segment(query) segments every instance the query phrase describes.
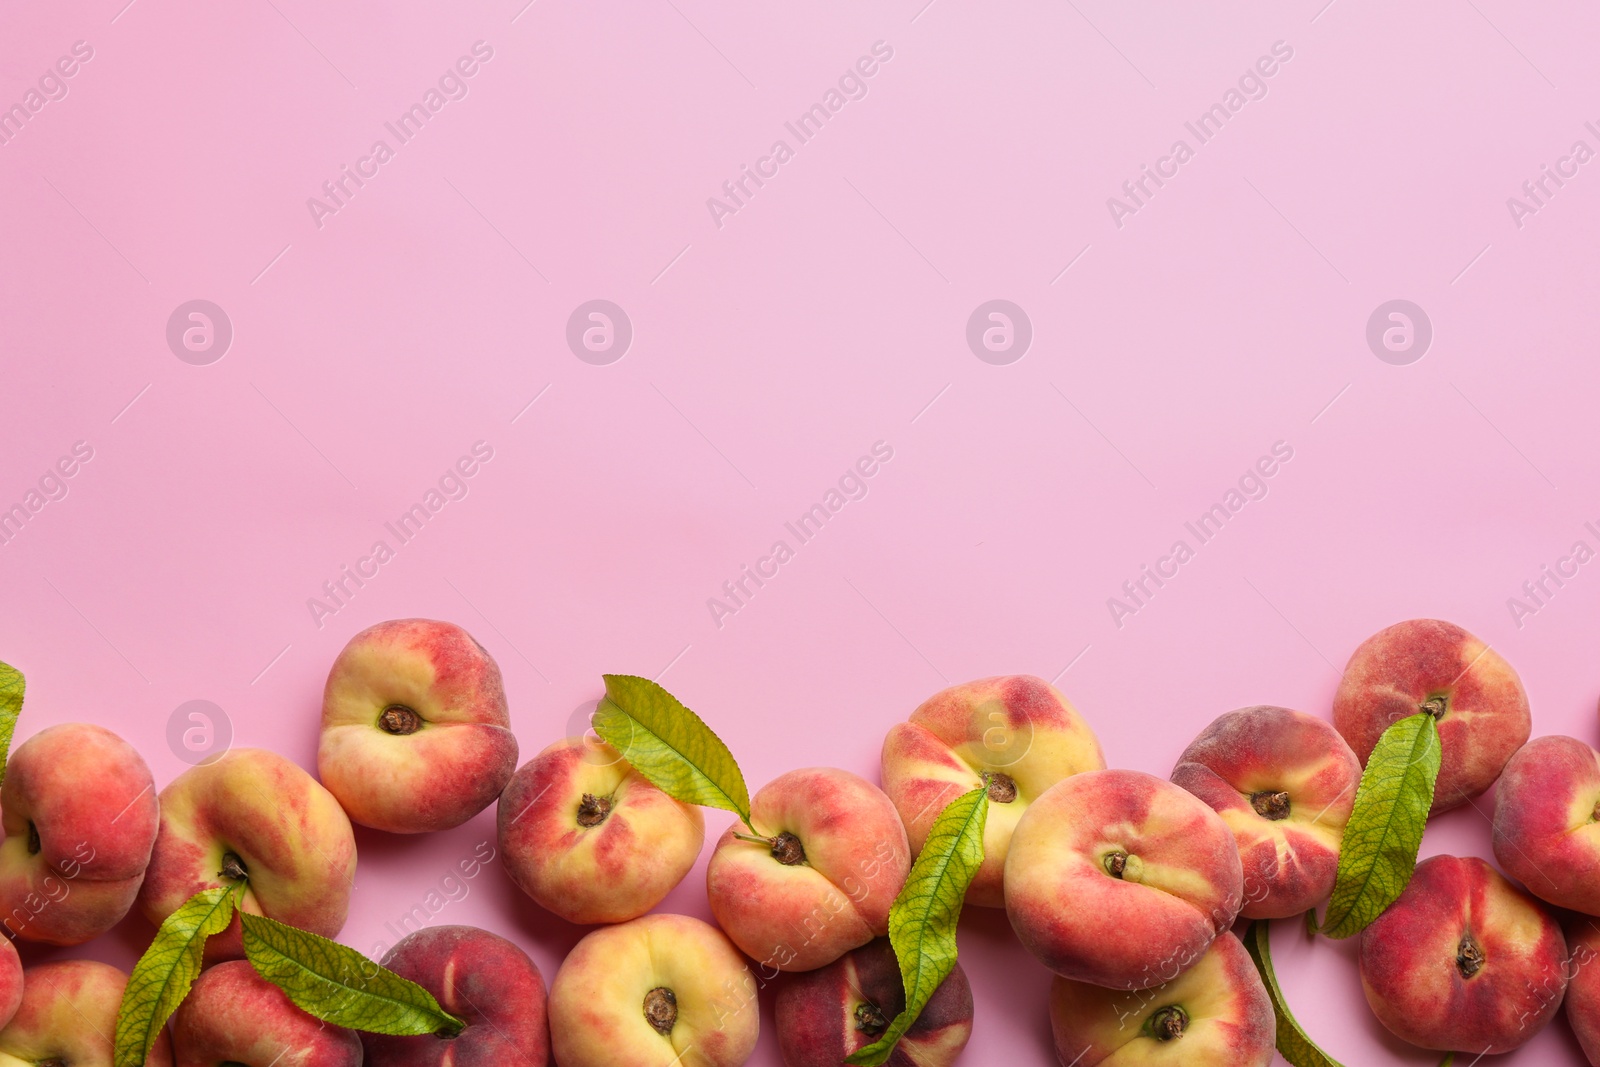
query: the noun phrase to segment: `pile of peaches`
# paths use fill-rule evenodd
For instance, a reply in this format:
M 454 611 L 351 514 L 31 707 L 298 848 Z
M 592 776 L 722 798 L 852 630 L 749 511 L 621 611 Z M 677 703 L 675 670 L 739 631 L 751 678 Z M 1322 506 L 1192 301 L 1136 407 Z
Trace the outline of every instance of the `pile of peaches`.
M 1 791 L 0 914 L 12 938 L 75 946 L 108 931 L 136 905 L 156 925 L 203 889 L 237 886 L 239 908 L 333 939 L 346 920 L 357 858 L 351 822 L 404 835 L 454 828 L 495 803 L 504 869 L 534 903 L 571 922 L 596 926 L 569 954 L 548 985 L 524 951 L 495 933 L 466 926 L 429 926 L 405 937 L 380 962 L 428 991 L 467 1026 L 454 1036 L 362 1034 L 318 1021 L 244 962 L 239 919 L 205 944 L 205 966 L 145 1062 L 183 1067 L 545 1067 L 738 1067 L 755 1049 L 759 991 L 784 971 L 774 1005 L 787 1067 L 835 1067 L 882 1035 L 907 1003 L 889 915 L 936 818 L 954 798 L 980 788 L 988 795 L 982 858 L 964 902 L 1005 910 L 1022 945 L 1055 974 L 1048 1011 L 1061 1064 L 1268 1065 L 1278 1034 L 1272 996 L 1234 929 L 1238 921 L 1300 916 L 1329 900 L 1365 762 L 1389 725 L 1423 710 L 1435 718 L 1442 752 L 1432 811 L 1467 803 L 1497 782 L 1493 851 L 1507 878 L 1481 858 L 1437 856 L 1420 863 L 1402 893 L 1360 935 L 1360 977 L 1373 1012 L 1398 1038 L 1424 1048 L 1494 1054 L 1521 1046 L 1563 1006 L 1591 1064 L 1600 1064 L 1600 968 L 1585 967 L 1600 947 L 1600 766 L 1600 752 L 1571 737 L 1534 739 L 1524 687 L 1505 659 L 1457 626 L 1427 619 L 1396 624 L 1356 649 L 1335 697 L 1332 721 L 1276 706 L 1247 707 L 1216 718 L 1183 753 L 1169 779 L 1107 767 L 1095 734 L 1062 694 L 1033 676 L 990 677 L 940 691 L 890 729 L 882 750 L 882 788 L 837 768 L 792 770 L 763 787 L 715 844 L 706 875 L 712 923 L 652 911 L 694 866 L 704 846 L 704 812 L 667 794 L 595 735 L 560 740 L 520 767 L 499 667 L 463 629 L 416 618 L 381 623 L 355 636 L 334 662 L 325 690 L 317 778 L 272 751 L 236 748 L 187 770 L 157 795 L 149 768 L 130 744 L 98 725 L 66 724 L 40 731 L 12 752 Z M 23 967 L 11 942 L 0 945 L 0 1064 L 113 1067 L 112 1038 L 128 975 L 82 959 Z M 890 1064 L 940 1067 L 957 1061 L 973 1028 L 972 991 L 956 963 L 894 1051 Z

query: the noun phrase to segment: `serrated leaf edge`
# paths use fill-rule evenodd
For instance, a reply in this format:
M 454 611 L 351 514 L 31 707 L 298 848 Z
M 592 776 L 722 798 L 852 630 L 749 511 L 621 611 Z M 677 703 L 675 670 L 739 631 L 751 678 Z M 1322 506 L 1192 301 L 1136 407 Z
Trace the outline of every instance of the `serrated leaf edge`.
M 1331 938 L 1341 939 L 1353 936 L 1369 925 L 1376 915 L 1352 929 L 1347 929 L 1356 911 L 1355 907 L 1364 897 L 1378 866 L 1377 858 L 1383 854 L 1383 848 L 1375 849 L 1359 886 L 1348 893 L 1350 902 L 1335 920 L 1333 916 L 1334 900 L 1338 899 L 1341 885 L 1349 869 L 1345 864 L 1350 852 L 1346 847 L 1352 828 L 1357 824 L 1357 815 L 1367 810 L 1362 800 L 1372 803 L 1368 775 L 1376 761 L 1369 755 L 1368 765 L 1358 786 L 1350 820 L 1341 839 L 1340 860 L 1328 908 L 1321 921 L 1320 932 Z M 1410 757 L 1401 773 L 1405 775 L 1411 767 L 1441 745 L 1436 720 L 1425 711 L 1396 721 L 1388 727 L 1374 748 L 1374 756 L 1392 732 L 1415 720 L 1420 720 L 1417 735 L 1410 748 Z M 1380 841 L 1387 841 L 1394 827 L 1394 816 L 1401 806 L 1398 793 L 1377 836 Z M 1436 787 L 1439 770 L 1436 765 L 1428 781 L 1426 802 L 1420 807 L 1424 814 L 1424 828 Z M 1406 886 L 1402 884 L 1384 907 L 1388 906 Z M 1411 850 L 1410 860 L 1414 870 L 1416 851 Z M 1420 742 L 1423 746 L 1419 755 L 1418 748 Z M 1374 787 L 1377 779 L 1371 779 Z
M 951 928 L 948 934 L 952 941 L 951 966 L 927 994 L 929 998 L 953 969 L 956 959 L 954 939 L 967 888 L 981 865 L 982 835 L 988 807 L 987 787 L 981 786 L 952 800 L 934 821 L 929 836 L 908 875 L 905 886 L 890 908 L 891 943 L 898 915 L 914 899 L 940 899 L 937 890 L 944 886 L 960 851 L 959 845 L 976 823 L 979 860 L 956 876 L 964 878 L 951 913 Z M 913 987 L 920 984 L 925 953 L 917 952 L 915 979 L 907 974 L 902 961 L 901 973 L 906 1005 L 877 1040 L 851 1054 L 845 1062 L 856 1067 L 878 1067 L 887 1062 L 898 1042 L 916 1021 L 926 1004 L 926 997 L 921 1004 L 914 1003 Z M 930 875 L 919 878 L 918 866 L 929 856 L 932 862 L 940 865 L 927 892 L 908 898 L 907 890 Z M 973 802 L 973 810 L 953 829 L 941 830 L 941 823 L 953 808 L 970 798 Z M 942 853 L 929 850 L 936 840 L 947 837 L 955 843 Z M 907 926 L 916 921 L 925 932 L 930 924 L 925 917 L 920 920 L 906 920 Z M 901 961 L 901 953 L 896 949 L 897 962 Z
M 610 702 L 632 725 L 648 733 L 704 779 L 727 803 L 710 805 L 737 814 L 747 826 L 751 826 L 748 785 L 730 749 L 715 731 L 696 713 L 675 696 L 651 679 L 633 675 L 603 674 L 602 678 L 607 684 L 607 692 L 601 703 L 601 707 Z M 708 734 L 727 755 L 746 797 L 742 804 L 738 798 L 731 795 L 686 754 L 654 730 L 645 725 L 611 696 L 609 682 L 613 679 L 642 682 L 660 689 L 686 714 Z M 617 745 L 602 732 L 597 718 L 594 724 L 596 734 L 627 756 L 623 746 Z M 671 795 L 666 786 L 652 780 L 652 783 Z M 646 778 L 650 777 L 644 770 L 635 766 Z
M 26 691 L 26 679 L 22 671 L 7 663 L 0 662 L 0 786 L 4 781 L 6 765 L 16 725 L 25 701 Z M 11 688 L 13 678 L 17 690 L 14 701 L 7 691 Z
M 182 1002 L 182 997 L 167 1015 L 157 1020 L 159 1006 L 166 995 L 177 972 L 177 966 L 169 968 L 152 1000 L 152 1010 L 142 1038 L 136 1038 L 140 1042 L 136 1060 L 125 1057 L 130 1052 L 125 1041 L 135 1039 L 135 1035 L 124 1029 L 130 1017 L 126 1014 L 128 999 L 135 991 L 135 978 L 139 976 L 141 967 L 160 942 L 162 931 L 172 929 L 167 925 L 187 907 L 210 893 L 222 892 L 216 902 L 195 924 L 195 935 L 176 948 L 180 954 L 197 942 L 202 955 L 205 942 L 229 924 L 237 907 L 237 886 L 222 886 L 203 890 L 193 896 L 164 920 L 155 937 L 130 974 L 116 1019 L 113 1041 L 114 1059 L 117 1067 L 141 1067 L 146 1061 L 150 1051 L 172 1014 Z M 226 909 L 227 919 L 220 929 L 202 933 L 219 911 Z
M 350 992 L 412 1010 L 436 1015 L 443 1026 L 453 1026 L 458 1032 L 466 1026 L 465 1022 L 445 1011 L 430 992 L 423 987 L 384 968 L 355 950 L 336 941 L 262 916 L 241 912 L 240 914 L 248 961 L 260 976 L 278 987 L 301 1009 L 321 1020 L 356 1030 L 364 1029 L 319 1011 L 321 1003 L 307 1003 L 264 971 L 249 951 L 249 942 L 253 940 L 277 956 L 329 984 Z M 285 931 L 333 949 L 354 954 L 403 985 L 411 987 L 426 1000 L 422 1003 L 412 1003 L 364 989 L 358 989 L 339 979 L 329 977 L 266 939 L 264 930 L 280 936 Z M 383 1033 L 379 1031 L 368 1030 L 364 1032 Z

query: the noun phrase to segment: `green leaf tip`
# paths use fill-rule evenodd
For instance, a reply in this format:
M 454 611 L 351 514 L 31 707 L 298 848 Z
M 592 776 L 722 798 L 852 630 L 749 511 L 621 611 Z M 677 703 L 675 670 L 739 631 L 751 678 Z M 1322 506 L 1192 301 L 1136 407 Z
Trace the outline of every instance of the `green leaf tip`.
M 1255 920 L 1247 932 L 1244 939 L 1246 948 L 1255 964 L 1272 1003 L 1276 1024 L 1276 1046 L 1279 1052 L 1292 1067 L 1342 1067 L 1339 1063 L 1315 1044 L 1300 1026 L 1289 1009 L 1277 980 L 1270 953 L 1269 923 L 1265 920 Z
M 8 664 L 0 661 L 0 784 L 3 784 L 6 764 L 17 721 L 24 701 L 26 683 L 22 672 Z
M 1436 719 L 1426 712 L 1419 712 L 1390 724 L 1378 741 L 1362 775 L 1341 844 L 1334 889 L 1321 922 L 1321 933 L 1335 939 L 1354 936 L 1378 917 L 1403 892 L 1412 875 L 1428 817 L 1441 764 L 1441 747 Z
M 606 694 L 593 716 L 594 731 L 650 782 L 681 802 L 732 811 L 750 825 L 750 799 L 747 784 L 728 747 L 700 717 L 654 681 L 637 676 L 603 674 Z
M 955 798 L 934 821 L 926 841 L 890 911 L 889 934 L 900 967 L 905 993 L 905 1006 L 878 1040 L 854 1052 L 845 1062 L 856 1067 L 878 1067 L 888 1061 L 898 1041 L 915 1022 L 931 997 L 954 968 L 957 956 L 956 931 L 965 895 L 984 858 L 983 838 L 989 803 L 986 787 L 980 787 Z
M 387 970 L 355 950 L 324 937 L 253 914 L 241 913 L 245 956 L 260 976 L 282 989 L 292 1002 L 314 1017 L 339 1026 L 378 1034 L 456 1036 L 466 1027 L 465 1022 L 444 1011 L 428 990 Z
M 235 913 L 238 897 L 235 886 L 223 886 L 202 890 L 176 909 L 161 924 L 151 944 L 135 966 L 129 978 L 117 1016 L 114 1040 L 114 1067 L 141 1067 L 171 1017 L 188 993 L 201 970 L 205 944 L 210 937 L 227 929 Z

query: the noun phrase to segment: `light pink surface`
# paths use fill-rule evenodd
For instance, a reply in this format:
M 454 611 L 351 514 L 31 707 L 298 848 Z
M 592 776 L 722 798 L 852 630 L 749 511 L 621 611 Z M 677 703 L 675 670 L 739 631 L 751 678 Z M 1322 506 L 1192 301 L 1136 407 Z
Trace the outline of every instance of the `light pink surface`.
M 22 738 L 58 720 L 100 721 L 135 741 L 163 785 L 184 767 L 164 740 L 175 707 L 202 698 L 226 709 L 239 743 L 269 745 L 313 767 L 321 681 L 344 640 L 376 619 L 423 614 L 466 624 L 503 665 L 525 758 L 567 731 L 608 670 L 658 675 L 730 742 L 754 788 L 790 767 L 830 763 L 873 776 L 885 730 L 944 683 L 1002 671 L 1056 677 L 1102 737 L 1110 763 L 1159 773 L 1217 713 L 1264 701 L 1326 714 L 1343 659 L 1371 631 L 1408 616 L 1454 619 L 1501 649 L 1527 681 L 1536 730 L 1596 741 L 1598 561 L 1585 565 L 1538 612 L 1516 619 L 1507 601 L 1581 539 L 1600 548 L 1600 480 L 1593 435 L 1600 160 L 1588 163 L 1519 227 L 1506 201 L 1581 140 L 1600 150 L 1600 81 L 1589 5 L 1331 3 L 982 5 L 956 0 L 778 6 L 684 1 L 317 5 L 291 0 L 212 5 L 108 1 L 9 6 L 0 38 L 0 104 L 19 100 L 79 40 L 94 54 L 0 151 L 0 348 L 4 362 L 0 505 L 10 506 L 80 440 L 94 456 L 0 551 L 0 655 L 29 674 Z M 967 1063 L 1047 1064 L 1046 973 L 1021 951 L 1000 914 L 977 912 L 960 932 L 979 1012 Z M 1308 945 L 1286 926 L 1276 941 L 1288 996 L 1310 1030 L 1344 1063 L 1436 1063 L 1388 1038 L 1363 1005 L 1351 943 Z M 409 841 L 365 833 L 348 943 L 368 951 L 494 829 L 492 811 L 457 831 Z M 1294 456 L 1137 614 L 1114 622 L 1106 600 L 1158 558 L 1280 440 Z M 434 920 L 483 924 L 528 947 L 549 977 L 580 931 L 543 916 L 492 866 Z M 971 309 L 998 297 L 1023 306 L 1035 331 L 1030 351 L 1008 367 L 979 361 L 963 336 Z M 235 337 L 221 361 L 196 367 L 174 357 L 163 333 L 174 307 L 198 297 L 226 309 Z M 621 361 L 596 367 L 567 350 L 567 316 L 597 297 L 625 307 L 635 338 Z M 1390 366 L 1366 346 L 1368 314 L 1396 297 L 1422 305 L 1435 334 L 1421 361 Z M 494 456 L 408 545 L 384 531 L 479 440 Z M 784 530 L 880 440 L 894 456 L 809 544 Z M 894 54 L 807 144 L 784 130 L 879 40 Z M 1294 54 L 1208 144 L 1184 129 L 1281 40 Z M 384 130 L 480 40 L 494 53 L 408 144 Z M 398 551 L 338 613 L 315 621 L 307 600 L 383 537 Z M 382 137 L 395 156 L 319 228 L 306 202 Z M 705 202 L 782 137 L 794 156 L 719 228 Z M 1181 137 L 1195 155 L 1119 228 L 1106 202 Z M 707 602 L 783 538 L 796 552 L 739 612 L 715 620 Z M 1470 806 L 1435 820 L 1423 851 L 1490 853 L 1487 820 Z M 1505 1063 L 1580 1062 L 1561 1020 Z M 149 932 L 133 920 L 84 952 L 128 966 Z M 702 863 L 663 908 L 706 916 Z M 757 1064 L 778 1063 L 768 1003 Z

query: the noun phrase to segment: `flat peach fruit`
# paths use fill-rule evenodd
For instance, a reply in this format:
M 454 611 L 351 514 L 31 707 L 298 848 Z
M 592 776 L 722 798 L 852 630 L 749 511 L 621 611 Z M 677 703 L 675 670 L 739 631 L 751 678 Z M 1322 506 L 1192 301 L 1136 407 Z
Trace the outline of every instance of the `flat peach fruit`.
M 940 691 L 913 711 L 908 721 L 894 725 L 884 741 L 881 773 L 885 789 L 903 818 L 913 854 L 920 852 L 934 820 L 952 799 L 986 784 L 990 802 L 984 836 L 985 861 L 967 890 L 966 903 L 990 907 L 1003 907 L 1003 871 L 1008 844 L 1017 822 L 1033 800 L 1059 780 L 1084 771 L 1104 769 L 1105 761 L 1098 740 L 1070 702 L 1050 684 L 1030 675 L 987 677 Z
M 779 1045 L 785 1067 L 839 1067 L 849 1055 L 877 1041 L 904 1007 L 904 986 L 895 954 L 886 937 L 854 950 L 825 967 L 793 977 L 777 994 L 775 1009 Z M 958 962 L 928 1001 L 917 1020 L 900 1039 L 887 1063 L 889 1067 L 951 1067 L 967 1044 L 973 1027 L 974 1003 L 968 979 Z
M 1149 1064 L 1176 1067 L 1267 1067 L 1274 1062 L 1276 1027 L 1271 1001 L 1250 956 L 1237 938 L 1225 931 L 1194 964 L 1171 982 L 1147 990 L 1117 991 L 1056 976 L 1050 991 L 1050 1017 L 1057 1057 L 1066 1067 L 1136 1067 Z
M 1600 1067 L 1600 923 L 1586 917 L 1573 923 L 1566 931 L 1570 952 L 1567 971 L 1569 978 L 1565 1001 L 1566 1015 L 1588 1063 L 1593 1067 Z
M 177 1067 L 361 1067 L 364 1056 L 357 1032 L 321 1022 L 298 1007 L 275 985 L 260 977 L 247 961 L 221 962 L 203 971 L 171 1019 Z
M 1364 640 L 1351 657 L 1335 695 L 1332 721 L 1364 764 L 1384 731 L 1394 722 L 1423 710 L 1435 716 L 1443 754 L 1431 811 L 1443 812 L 1479 795 L 1492 785 L 1512 755 L 1527 741 L 1532 727 L 1527 697 L 1517 673 L 1503 657 L 1459 626 L 1438 620 L 1420 619 L 1395 624 Z
M 0 845 L 0 920 L 11 937 L 62 945 L 79 945 L 109 930 L 127 914 L 136 899 L 157 834 L 158 804 L 151 772 L 139 753 L 115 733 L 94 724 L 70 723 L 49 727 L 28 739 L 11 754 L 0 796 L 5 838 Z
M 21 1002 L 10 1022 L 0 1032 L 0 1067 L 113 1067 L 115 1023 L 128 977 L 115 967 L 89 960 L 72 960 L 33 965 L 24 970 Z M 158 1038 L 145 1062 L 146 1067 L 172 1067 L 174 1062 L 171 1041 L 164 1031 Z
M 16 1013 L 21 1002 L 23 990 L 23 968 L 16 947 L 9 938 L 0 938 L 0 1029 L 7 1025 Z
M 1327 721 L 1282 707 L 1256 706 L 1227 713 L 1213 722 L 1181 755 L 1170 779 L 1218 811 L 1236 839 L 1244 878 L 1242 915 L 1248 918 L 1278 918 L 1301 914 L 1330 896 L 1336 876 L 1341 841 L 1363 769 L 1341 735 Z
M 1531 740 L 1513 756 L 1500 780 L 1495 796 L 1493 844 L 1495 856 L 1503 869 L 1535 896 L 1551 904 L 1590 915 L 1600 915 L 1600 823 L 1595 822 L 1600 808 L 1600 754 L 1587 744 L 1572 737 L 1546 736 Z
M 500 849 L 511 879 L 538 904 L 572 923 L 624 922 L 652 910 L 685 876 L 697 860 L 704 841 L 704 816 L 698 807 L 678 802 L 645 779 L 609 745 L 574 738 L 554 743 L 518 770 L 500 798 L 497 823 Z
M 1402 895 L 1360 934 L 1359 965 L 1363 989 L 1374 1014 L 1396 1037 L 1423 1048 L 1483 1055 L 1507 1052 L 1528 1042 L 1559 1010 L 1568 982 L 1566 944 L 1559 926 L 1535 899 L 1518 889 L 1482 859 L 1435 856 L 1419 864 Z
M 889 909 L 909 873 L 910 857 L 905 830 L 891 801 L 882 791 L 854 773 L 830 768 L 808 768 L 782 774 L 756 793 L 751 802 L 752 827 L 737 823 L 722 835 L 708 863 L 707 882 L 711 911 L 731 939 L 766 971 L 808 971 L 829 964 L 850 950 L 887 934 Z
M 500 794 L 516 767 L 519 747 L 512 733 L 501 673 L 494 659 L 464 629 L 450 623 L 424 619 L 400 619 L 376 624 L 353 637 L 334 662 L 325 686 L 318 760 L 319 777 L 356 823 L 395 833 L 419 833 L 456 827 L 482 811 Z
M 241 908 L 331 938 L 339 933 L 346 918 L 356 861 L 355 842 L 349 820 L 333 796 L 297 765 L 271 751 L 234 748 L 216 760 L 188 769 L 162 790 L 159 834 L 139 900 L 145 916 L 156 925 L 202 889 L 244 883 Z M 229 929 L 206 943 L 208 960 L 243 957 L 237 916 Z
M 1194 795 L 1166 781 L 1130 769 L 1086 772 L 1063 780 L 1037 799 L 1018 823 L 1006 861 L 1006 910 L 1022 944 L 1050 969 L 1065 978 L 1118 989 L 1143 989 L 1172 980 L 1200 958 L 1217 935 L 1232 925 L 1242 904 L 1242 869 L 1234 837 L 1220 815 Z
M 563 1067 L 738 1067 L 752 1055 L 758 1036 L 760 1015 L 754 979 L 737 950 L 719 930 L 702 921 L 679 915 L 654 914 L 592 931 L 573 948 L 555 975 L 550 989 L 549 1016 L 555 1061 Z
M 426 988 L 446 1011 L 467 1023 L 466 1029 L 454 1037 L 362 1034 L 367 1063 L 396 1067 L 546 1067 L 550 1056 L 545 983 L 537 966 L 521 948 L 502 937 L 475 927 L 449 925 L 425 928 L 402 939 L 381 961 L 383 967 Z

